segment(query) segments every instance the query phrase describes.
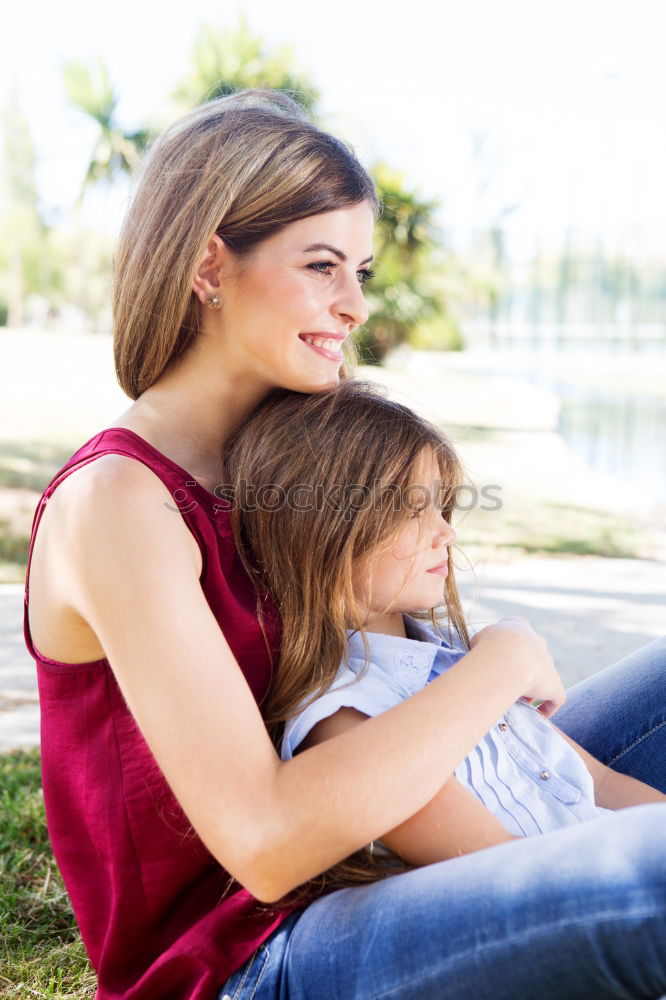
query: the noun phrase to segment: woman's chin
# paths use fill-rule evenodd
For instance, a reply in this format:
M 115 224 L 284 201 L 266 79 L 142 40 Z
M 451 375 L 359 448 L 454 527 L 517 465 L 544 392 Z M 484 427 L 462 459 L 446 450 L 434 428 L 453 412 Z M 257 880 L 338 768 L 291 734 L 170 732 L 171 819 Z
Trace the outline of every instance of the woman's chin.
M 330 390 L 336 388 L 340 382 L 340 374 L 339 369 L 328 373 L 323 373 L 318 376 L 306 376 L 293 380 L 293 383 L 285 387 L 297 392 L 308 394 L 313 394 Z

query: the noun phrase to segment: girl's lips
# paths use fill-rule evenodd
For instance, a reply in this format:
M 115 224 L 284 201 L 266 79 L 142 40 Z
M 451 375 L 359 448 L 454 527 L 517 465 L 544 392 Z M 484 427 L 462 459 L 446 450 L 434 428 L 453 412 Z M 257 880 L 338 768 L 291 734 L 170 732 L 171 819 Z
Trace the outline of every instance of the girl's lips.
M 428 570 L 426 572 L 446 577 L 448 574 L 448 562 L 444 562 Z
M 345 337 L 340 338 L 331 336 L 316 337 L 313 335 L 299 335 L 299 339 L 307 346 L 322 356 L 328 359 L 340 363 L 343 359 L 343 355 L 341 351 L 333 351 L 322 346 L 320 344 L 334 340 L 339 340 L 341 344 Z M 311 337 L 312 342 L 304 338 L 307 336 Z

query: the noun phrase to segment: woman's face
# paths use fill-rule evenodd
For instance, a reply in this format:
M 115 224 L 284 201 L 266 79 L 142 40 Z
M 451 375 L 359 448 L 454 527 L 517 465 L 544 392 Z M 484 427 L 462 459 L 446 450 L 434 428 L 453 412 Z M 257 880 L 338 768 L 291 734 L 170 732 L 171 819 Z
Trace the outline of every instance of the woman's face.
M 211 328 L 219 338 L 226 370 L 237 377 L 257 380 L 266 389 L 281 387 L 308 393 L 333 386 L 338 383 L 342 343 L 369 316 L 361 285 L 367 280 L 372 256 L 373 210 L 369 203 L 363 202 L 351 207 L 312 216 L 288 225 L 283 230 L 259 244 L 248 256 L 239 258 L 223 248 L 219 293 L 223 303 L 219 312 L 206 314 L 216 325 Z

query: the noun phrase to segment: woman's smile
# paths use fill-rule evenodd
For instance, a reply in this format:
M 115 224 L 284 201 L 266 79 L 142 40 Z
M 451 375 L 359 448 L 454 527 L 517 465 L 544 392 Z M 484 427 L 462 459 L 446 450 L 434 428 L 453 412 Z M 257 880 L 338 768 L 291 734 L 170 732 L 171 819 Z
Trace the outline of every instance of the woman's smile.
M 328 359 L 339 364 L 343 361 L 343 355 L 341 349 L 342 345 L 346 339 L 347 334 L 317 333 L 300 334 L 299 339 L 314 350 L 319 354 Z

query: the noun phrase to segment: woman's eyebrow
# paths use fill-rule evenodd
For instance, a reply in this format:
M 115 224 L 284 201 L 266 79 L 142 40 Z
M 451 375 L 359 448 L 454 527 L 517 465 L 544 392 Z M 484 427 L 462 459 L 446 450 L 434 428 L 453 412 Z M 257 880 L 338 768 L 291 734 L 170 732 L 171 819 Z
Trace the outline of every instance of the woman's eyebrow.
M 322 243 L 318 243 L 304 248 L 302 252 L 328 251 L 337 257 L 340 261 L 345 262 L 349 258 L 341 251 L 328 244 Z M 373 260 L 373 255 L 370 255 L 369 257 L 362 261 L 360 266 L 369 263 Z

